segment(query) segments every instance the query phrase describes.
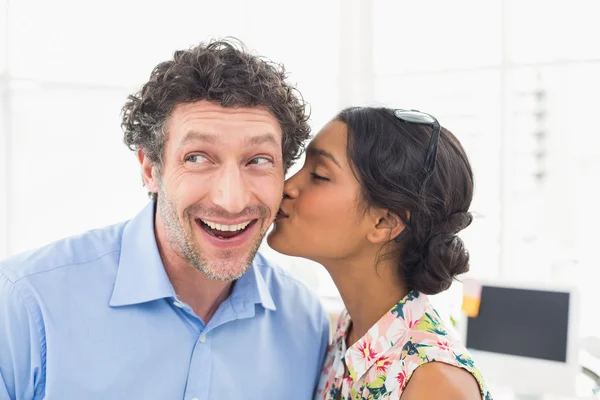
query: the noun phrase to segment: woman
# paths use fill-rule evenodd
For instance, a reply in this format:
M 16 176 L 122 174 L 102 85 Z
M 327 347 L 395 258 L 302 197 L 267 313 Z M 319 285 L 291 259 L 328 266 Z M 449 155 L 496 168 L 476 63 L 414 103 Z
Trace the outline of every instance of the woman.
M 471 223 L 472 217 L 469 211 L 473 193 L 473 178 L 470 164 L 459 141 L 430 115 L 414 111 L 379 108 L 351 108 L 345 110 L 316 136 L 307 149 L 305 163 L 302 169 L 286 182 L 281 209 L 268 242 L 272 248 L 284 254 L 308 258 L 322 264 L 332 276 L 346 307 L 340 318 L 333 342 L 328 352 L 315 398 L 328 400 L 345 399 L 492 399 L 466 349 L 447 332 L 440 318 L 425 297 L 448 289 L 456 275 L 467 272 L 469 256 L 457 233 Z

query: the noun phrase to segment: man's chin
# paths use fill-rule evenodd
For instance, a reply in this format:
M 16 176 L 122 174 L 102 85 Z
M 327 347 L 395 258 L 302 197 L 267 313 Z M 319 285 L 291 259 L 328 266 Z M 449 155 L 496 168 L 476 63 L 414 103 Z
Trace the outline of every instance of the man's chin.
M 226 261 L 222 263 L 212 263 L 209 265 L 202 266 L 201 271 L 211 279 L 221 281 L 232 282 L 238 279 L 246 273 L 251 268 L 251 262 L 241 262 L 231 263 Z
M 213 249 L 209 252 L 203 252 L 202 256 L 204 262 L 196 266 L 199 270 L 212 279 L 224 281 L 234 281 L 238 279 L 249 270 L 254 259 L 257 254 L 261 241 L 254 241 L 254 244 L 248 250 L 236 249 Z
M 262 233 L 257 229 L 258 232 L 254 233 L 254 237 L 249 237 L 244 243 L 239 246 L 226 247 L 214 246 L 211 240 L 206 240 L 206 232 L 196 232 L 201 234 L 196 238 L 195 243 L 197 249 L 201 249 L 200 253 L 202 262 L 196 268 L 212 279 L 223 281 L 234 281 L 246 273 L 250 268 L 266 232 Z

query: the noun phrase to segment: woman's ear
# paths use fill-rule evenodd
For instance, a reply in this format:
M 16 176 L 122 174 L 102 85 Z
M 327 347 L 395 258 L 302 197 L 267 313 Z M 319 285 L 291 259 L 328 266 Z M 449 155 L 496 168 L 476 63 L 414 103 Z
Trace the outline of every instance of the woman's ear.
M 388 210 L 381 209 L 372 212 L 373 228 L 367 233 L 367 238 L 371 243 L 378 244 L 386 243 L 399 235 L 406 228 L 403 222 L 397 214 L 393 213 Z

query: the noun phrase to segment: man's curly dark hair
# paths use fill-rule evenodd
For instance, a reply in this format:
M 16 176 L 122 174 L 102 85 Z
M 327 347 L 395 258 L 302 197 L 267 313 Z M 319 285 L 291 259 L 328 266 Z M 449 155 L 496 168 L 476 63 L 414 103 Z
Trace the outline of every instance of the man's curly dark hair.
M 310 128 L 308 124 L 309 112 L 301 95 L 293 86 L 286 82 L 287 76 L 283 65 L 274 63 L 268 59 L 250 54 L 239 40 L 232 39 L 210 41 L 186 50 L 176 51 L 172 60 L 160 63 L 153 70 L 149 80 L 137 94 L 130 95 L 122 110 L 122 125 L 125 144 L 132 150 L 142 149 L 146 156 L 161 170 L 163 153 L 167 133 L 164 125 L 176 105 L 204 100 L 213 101 L 224 107 L 259 107 L 270 111 L 281 125 L 283 162 L 285 171 L 298 159 L 304 148 L 304 142 L 309 138 Z

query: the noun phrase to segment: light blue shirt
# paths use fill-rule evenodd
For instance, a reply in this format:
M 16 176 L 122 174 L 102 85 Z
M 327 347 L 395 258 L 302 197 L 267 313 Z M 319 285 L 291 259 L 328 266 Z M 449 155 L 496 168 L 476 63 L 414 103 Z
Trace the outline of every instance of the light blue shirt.
M 231 294 L 220 306 L 207 325 L 188 306 L 178 299 L 164 269 L 154 236 L 154 203 L 150 203 L 138 216 L 128 222 L 62 240 L 30 253 L 18 256 L 0 263 L 0 399 L 101 400 L 113 399 L 168 400 L 311 399 L 317 383 L 329 336 L 328 317 L 320 302 L 305 286 L 258 254 L 248 272 L 236 282 Z

